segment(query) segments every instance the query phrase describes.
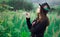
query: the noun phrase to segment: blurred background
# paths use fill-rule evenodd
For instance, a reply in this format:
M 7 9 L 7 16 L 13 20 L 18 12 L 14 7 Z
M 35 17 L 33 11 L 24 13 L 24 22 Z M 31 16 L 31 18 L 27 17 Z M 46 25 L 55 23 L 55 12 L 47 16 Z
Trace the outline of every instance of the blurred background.
M 32 33 L 30 33 L 26 23 L 26 18 L 25 14 L 26 12 L 30 12 L 31 16 L 31 23 L 36 17 L 36 10 L 38 6 L 39 2 L 41 4 L 45 2 L 47 2 L 50 6 L 51 8 L 49 12 L 48 11 L 48 15 L 47 15 L 50 21 L 50 25 L 46 28 L 46 30 L 44 34 L 44 37 L 60 37 L 60 0 L 0 0 L 0 37 L 30 37 L 30 34 Z

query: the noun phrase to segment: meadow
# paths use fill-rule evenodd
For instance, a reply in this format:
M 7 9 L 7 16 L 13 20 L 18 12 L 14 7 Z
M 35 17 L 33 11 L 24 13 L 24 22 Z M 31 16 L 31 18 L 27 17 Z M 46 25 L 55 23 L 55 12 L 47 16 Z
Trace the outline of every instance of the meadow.
M 7 11 L 9 10 L 1 12 L 0 13 L 0 37 L 30 37 L 30 33 L 31 34 L 28 29 L 26 22 L 26 18 L 25 13 L 27 11 L 21 11 L 23 10 L 17 11 Z M 50 24 L 46 29 L 44 36 L 47 37 L 60 37 L 60 16 L 57 15 L 57 13 L 48 13 L 48 15 L 47 15 L 50 21 Z M 30 13 L 31 15 L 31 23 L 36 17 L 36 13 L 31 11 Z

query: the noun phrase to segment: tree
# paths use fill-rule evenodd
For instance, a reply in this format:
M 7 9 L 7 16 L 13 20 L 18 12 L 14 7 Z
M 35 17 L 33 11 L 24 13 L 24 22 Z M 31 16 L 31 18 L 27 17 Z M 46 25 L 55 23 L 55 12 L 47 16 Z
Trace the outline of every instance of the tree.
M 12 7 L 14 7 L 14 10 L 20 10 L 20 9 L 24 10 L 29 11 L 33 9 L 33 4 L 30 2 L 22 0 L 12 0 L 7 3 L 7 4 L 11 6 Z

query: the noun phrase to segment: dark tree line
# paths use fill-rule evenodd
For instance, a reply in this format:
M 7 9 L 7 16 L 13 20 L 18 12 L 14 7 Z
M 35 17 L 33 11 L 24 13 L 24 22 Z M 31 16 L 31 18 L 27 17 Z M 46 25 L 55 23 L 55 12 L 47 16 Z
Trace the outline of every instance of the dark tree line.
M 14 11 L 18 10 L 22 10 L 29 11 L 33 9 L 33 5 L 32 2 L 30 2 L 26 0 L 25 1 L 23 0 L 11 0 L 7 2 L 6 1 L 2 1 L 0 4 L 2 4 L 2 8 L 4 8 L 10 10 L 14 10 Z M 14 8 L 11 8 L 12 7 Z
M 12 0 L 7 3 L 7 4 L 12 7 L 14 7 L 14 10 L 20 10 L 20 9 L 24 10 L 29 11 L 33 9 L 33 4 L 30 2 L 29 2 L 22 0 Z

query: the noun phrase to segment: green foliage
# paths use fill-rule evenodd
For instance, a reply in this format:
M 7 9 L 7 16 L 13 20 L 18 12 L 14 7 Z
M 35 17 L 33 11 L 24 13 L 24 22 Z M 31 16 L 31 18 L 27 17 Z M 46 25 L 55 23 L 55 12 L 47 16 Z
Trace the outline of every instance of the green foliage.
M 5 9 L 5 7 L 4 9 L 1 5 L 0 8 L 0 12 L 4 11 Z
M 14 8 L 6 4 L 0 4 L 0 12 L 2 12 L 8 10 L 13 10 Z
M 58 6 L 53 6 L 51 10 L 51 13 L 58 13 L 56 14 L 60 15 L 60 5 Z

